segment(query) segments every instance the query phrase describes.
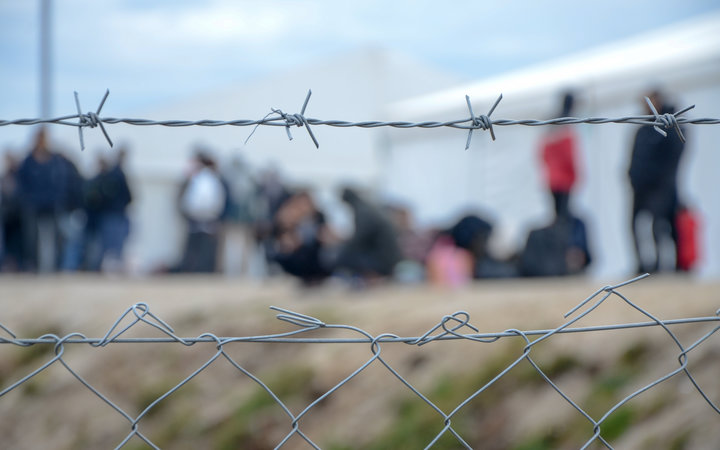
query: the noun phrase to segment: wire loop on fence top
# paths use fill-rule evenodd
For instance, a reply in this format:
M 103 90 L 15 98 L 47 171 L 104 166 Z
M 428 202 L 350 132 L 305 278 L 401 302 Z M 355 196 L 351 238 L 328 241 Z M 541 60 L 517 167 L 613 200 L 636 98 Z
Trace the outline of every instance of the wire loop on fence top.
M 545 120 L 525 119 L 491 119 L 490 117 L 502 98 L 502 93 L 490 109 L 487 115 L 475 116 L 469 98 L 466 94 L 466 101 L 471 117 L 441 122 L 435 121 L 412 122 L 404 121 L 368 121 L 354 122 L 339 120 L 325 120 L 306 117 L 305 113 L 312 91 L 308 91 L 300 113 L 289 114 L 279 109 L 271 108 L 271 112 L 259 120 L 238 119 L 234 120 L 156 120 L 128 118 L 98 117 L 109 93 L 109 89 L 105 94 L 96 112 L 82 114 L 76 92 L 76 102 L 77 114 L 53 118 L 45 118 L 6 120 L 0 120 L 0 126 L 19 125 L 56 124 L 79 127 L 80 148 L 85 149 L 82 128 L 99 126 L 111 147 L 113 143 L 102 124 L 125 124 L 139 126 L 155 126 L 178 127 L 201 126 L 207 127 L 230 126 L 242 127 L 247 126 L 255 126 L 244 142 L 247 143 L 259 125 L 284 127 L 289 139 L 293 140 L 290 127 L 305 127 L 316 148 L 320 146 L 311 126 L 320 125 L 344 128 L 352 127 L 365 128 L 391 127 L 396 128 L 454 128 L 468 131 L 465 149 L 470 147 L 473 130 L 481 129 L 490 131 L 491 137 L 495 140 L 494 126 L 510 126 L 514 125 L 533 126 L 582 124 L 605 124 L 610 123 L 644 125 L 651 125 L 664 136 L 668 136 L 665 130 L 675 129 L 681 140 L 686 140 L 680 128 L 680 124 L 709 125 L 720 124 L 720 118 L 687 118 L 679 116 L 694 107 L 694 105 L 672 114 L 659 114 L 650 101 L 646 99 L 653 113 L 652 115 L 639 115 L 614 118 L 596 117 L 581 118 L 573 117 L 564 117 Z M 79 122 L 70 122 L 75 118 Z
M 285 309 L 273 306 L 269 309 L 281 312 L 275 316 L 278 319 L 295 325 L 300 327 L 309 328 L 325 327 L 326 325 L 324 322 L 316 318 Z
M 571 310 L 564 314 L 563 318 L 567 318 L 594 298 L 600 293 L 604 291 L 605 292 L 612 293 L 616 289 L 636 282 L 650 276 L 649 272 L 638 276 L 631 279 L 615 285 L 609 285 L 602 288 L 598 290 L 587 298 L 571 309 Z

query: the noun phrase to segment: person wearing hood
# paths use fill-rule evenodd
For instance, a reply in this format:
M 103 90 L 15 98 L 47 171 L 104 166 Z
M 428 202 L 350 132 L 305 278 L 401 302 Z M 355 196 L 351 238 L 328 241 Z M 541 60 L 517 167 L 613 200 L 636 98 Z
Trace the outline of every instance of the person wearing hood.
M 389 218 L 385 216 L 381 210 L 364 199 L 354 190 L 346 187 L 342 192 L 341 198 L 352 210 L 354 217 L 354 233 L 341 247 L 335 266 L 336 270 L 348 272 L 352 275 L 364 278 L 383 277 L 392 276 L 396 264 L 402 259 L 396 232 Z
M 633 203 L 631 227 L 637 264 L 637 273 L 653 272 L 669 268 L 663 253 L 663 242 L 671 241 L 677 247 L 677 233 L 675 225 L 675 217 L 678 205 L 677 179 L 679 166 L 685 145 L 675 129 L 668 129 L 666 137 L 657 132 L 652 125 L 644 125 L 638 129 L 634 140 L 629 171 L 629 178 L 633 193 Z M 647 95 L 660 114 L 671 113 L 674 109 L 665 99 L 661 91 L 656 90 Z M 638 219 L 642 214 L 651 219 L 651 227 L 641 227 Z M 646 104 L 646 113 L 653 113 Z

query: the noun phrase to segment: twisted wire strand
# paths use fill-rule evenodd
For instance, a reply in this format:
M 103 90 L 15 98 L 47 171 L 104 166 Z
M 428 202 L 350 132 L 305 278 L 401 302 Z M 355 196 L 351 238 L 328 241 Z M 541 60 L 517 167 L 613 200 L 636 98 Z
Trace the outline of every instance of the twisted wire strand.
M 373 343 L 373 338 L 319 338 L 285 337 L 300 334 L 297 330 L 288 333 L 262 336 L 223 336 L 217 337 L 223 344 L 244 342 L 249 343 L 259 342 L 285 344 L 300 343 L 319 344 L 350 344 Z M 202 335 L 195 337 L 145 337 L 125 338 L 119 337 L 109 340 L 101 338 L 76 337 L 68 338 L 63 344 L 88 344 L 94 346 L 105 346 L 111 344 L 155 344 L 179 342 L 189 346 L 199 343 L 212 343 L 217 341 L 215 337 Z M 629 329 L 653 327 L 662 325 L 671 326 L 676 325 L 720 322 L 720 316 L 703 316 L 677 319 L 662 320 L 658 323 L 651 321 L 568 328 L 557 330 L 554 334 L 566 334 L 624 330 Z M 504 331 L 500 332 L 451 334 L 435 337 L 423 341 L 423 336 L 416 337 L 386 336 L 376 341 L 380 343 L 403 343 L 421 346 L 434 341 L 453 341 L 465 339 L 469 339 L 492 343 L 502 338 L 518 336 L 515 332 Z M 0 337 L 0 344 L 11 344 L 24 347 L 37 344 L 53 344 L 57 342 L 56 338 L 52 336 L 46 336 L 35 338 L 17 338 L 11 339 Z M 543 336 L 555 329 L 535 329 L 522 331 L 523 335 L 530 336 Z
M 291 127 L 305 127 L 314 145 L 319 148 L 319 142 L 310 126 L 328 126 L 342 128 L 375 128 L 386 127 L 403 129 L 416 128 L 428 129 L 441 128 L 468 130 L 468 135 L 465 148 L 469 149 L 473 130 L 484 130 L 490 132 L 492 140 L 496 139 L 493 126 L 542 126 L 588 124 L 592 125 L 609 124 L 628 124 L 653 126 L 658 133 L 667 136 L 667 130 L 673 129 L 684 143 L 685 137 L 679 125 L 720 125 L 720 118 L 689 118 L 680 116 L 696 106 L 692 105 L 674 113 L 659 114 L 649 98 L 645 98 L 653 114 L 645 115 L 632 115 L 613 118 L 601 117 L 560 117 L 543 120 L 531 119 L 494 119 L 490 118 L 502 99 L 502 93 L 489 110 L 488 114 L 475 115 L 468 95 L 465 99 L 470 117 L 446 121 L 379 121 L 375 120 L 361 121 L 327 120 L 307 117 L 304 115 L 313 91 L 309 90 L 299 113 L 291 114 L 276 108 L 271 108 L 271 112 L 261 119 L 246 119 L 224 120 L 207 119 L 193 120 L 156 120 L 137 118 L 100 117 L 99 115 L 109 95 L 108 89 L 95 112 L 82 113 L 77 92 L 74 93 L 77 113 L 53 118 L 29 118 L 10 120 L 0 120 L 0 126 L 23 125 L 54 124 L 77 127 L 81 149 L 85 148 L 82 128 L 94 128 L 99 126 L 108 144 L 112 147 L 113 143 L 103 124 L 121 124 L 141 126 L 188 127 L 194 126 L 209 127 L 231 126 L 240 127 L 255 127 L 244 142 L 247 142 L 259 126 L 276 126 L 285 128 L 288 138 L 292 140 Z

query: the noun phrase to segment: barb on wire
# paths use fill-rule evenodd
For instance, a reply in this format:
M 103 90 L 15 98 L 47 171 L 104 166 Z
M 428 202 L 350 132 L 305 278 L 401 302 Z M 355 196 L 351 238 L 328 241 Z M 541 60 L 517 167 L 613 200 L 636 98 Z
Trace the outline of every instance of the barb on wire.
M 594 125 L 611 123 L 645 125 L 653 126 L 662 136 L 667 136 L 666 130 L 675 129 L 681 140 L 686 140 L 679 125 L 683 124 L 704 125 L 720 125 L 720 118 L 688 118 L 679 116 L 695 107 L 693 105 L 671 114 L 660 114 L 648 99 L 646 99 L 653 114 L 628 116 L 612 118 L 600 117 L 579 118 L 575 117 L 562 117 L 545 120 L 527 119 L 491 119 L 490 117 L 503 97 L 501 93 L 486 115 L 475 116 L 469 97 L 466 94 L 466 103 L 470 114 L 469 118 L 441 122 L 437 121 L 412 122 L 406 121 L 367 121 L 355 122 L 340 120 L 325 120 L 306 117 L 305 113 L 312 93 L 309 89 L 299 114 L 289 114 L 279 109 L 271 108 L 271 112 L 259 120 L 238 119 L 234 120 L 155 120 L 132 118 L 98 117 L 110 90 L 107 90 L 96 112 L 82 113 L 76 92 L 76 102 L 77 114 L 47 119 L 30 119 L 0 120 L 0 126 L 18 125 L 55 124 L 79 127 L 80 147 L 84 149 L 84 142 L 82 128 L 99 126 L 111 147 L 112 142 L 103 125 L 119 123 L 138 126 L 155 126 L 178 127 L 201 126 L 205 127 L 234 126 L 238 127 L 253 126 L 253 130 L 245 140 L 246 144 L 260 125 L 284 127 L 289 139 L 293 140 L 290 127 L 305 127 L 314 145 L 319 149 L 319 143 L 311 127 L 320 125 L 343 128 L 355 127 L 362 128 L 373 128 L 386 127 L 406 129 L 411 128 L 454 128 L 468 131 L 466 150 L 470 145 L 473 131 L 479 129 L 489 131 L 493 140 L 495 140 L 494 126 L 535 126 L 589 124 Z M 78 122 L 70 121 L 77 118 Z
M 489 130 L 493 141 L 496 140 L 493 128 L 493 124 L 490 117 L 503 97 L 502 93 L 501 93 L 489 111 L 487 115 L 475 116 L 472 107 L 469 96 L 465 96 L 473 127 L 468 130 L 468 135 L 466 143 L 465 150 L 469 149 L 473 131 L 476 129 Z
M 91 111 L 85 114 L 82 113 L 80 105 L 78 93 L 75 90 L 74 95 L 77 112 L 78 122 L 77 124 L 81 149 L 81 151 L 85 149 L 83 133 L 83 128 L 86 127 L 94 128 L 99 126 L 111 148 L 113 147 L 113 143 L 104 127 L 103 122 L 98 116 L 102 109 L 109 94 L 109 88 L 105 93 L 95 113 Z
M 646 95 L 645 100 L 655 117 L 656 124 L 654 124 L 654 129 L 663 136 L 667 137 L 666 129 L 674 128 L 682 142 L 685 142 L 685 138 L 678 123 L 677 116 L 678 116 L 694 108 L 696 105 L 692 105 L 681 110 L 675 113 L 671 113 L 659 114 L 657 110 L 649 98 Z
M 308 90 L 308 92 L 301 109 L 301 113 L 291 114 L 285 114 L 282 110 L 273 108 L 272 112 L 276 114 L 284 120 L 284 124 L 287 134 L 289 140 L 294 140 L 290 131 L 290 126 L 305 127 L 317 149 L 319 148 L 319 144 L 307 120 L 304 115 L 310 98 L 312 94 L 312 90 Z

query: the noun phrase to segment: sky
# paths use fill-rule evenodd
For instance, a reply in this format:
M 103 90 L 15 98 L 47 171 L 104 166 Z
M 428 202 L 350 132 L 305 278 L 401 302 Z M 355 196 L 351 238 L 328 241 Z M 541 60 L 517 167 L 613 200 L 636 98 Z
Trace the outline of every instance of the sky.
M 471 81 L 566 55 L 720 9 L 716 0 L 675 1 L 669 0 L 606 0 L 602 2 L 556 1 L 408 1 L 367 0 L 360 2 L 308 0 L 260 2 L 220 0 L 162 0 L 151 2 L 139 0 L 57 0 L 52 3 L 53 79 L 52 114 L 60 115 L 74 112 L 73 91 L 79 91 L 83 109 L 93 109 L 107 87 L 112 93 L 105 114 L 115 116 L 134 116 L 153 106 L 234 83 L 279 73 L 292 75 L 292 68 L 370 46 L 380 46 L 398 51 Z M 0 119 L 39 116 L 39 0 L 18 1 L 0 0 Z M 10 132 L 0 128 L 0 145 Z

